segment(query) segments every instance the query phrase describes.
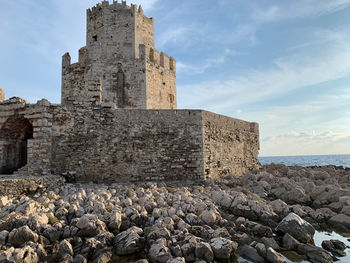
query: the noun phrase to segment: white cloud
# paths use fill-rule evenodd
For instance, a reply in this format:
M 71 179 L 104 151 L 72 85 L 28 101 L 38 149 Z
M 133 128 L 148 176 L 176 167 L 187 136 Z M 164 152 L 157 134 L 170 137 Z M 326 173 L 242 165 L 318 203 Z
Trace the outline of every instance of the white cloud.
M 184 106 L 198 108 L 204 107 L 219 112 L 227 112 L 230 108 L 251 103 L 260 102 L 268 99 L 272 99 L 285 94 L 294 90 L 304 88 L 329 81 L 336 80 L 350 75 L 350 41 L 346 35 L 339 33 L 337 39 L 332 42 L 317 49 L 306 49 L 298 50 L 287 56 L 275 59 L 270 67 L 266 68 L 258 68 L 239 73 L 239 75 L 230 77 L 222 80 L 215 80 L 199 83 L 180 86 L 178 90 L 191 90 L 191 93 L 182 94 L 184 98 L 183 102 Z
M 318 132 L 314 130 L 310 131 L 299 131 L 301 132 L 291 131 L 285 134 L 279 134 L 281 135 L 267 137 L 261 140 L 261 148 L 260 155 L 267 156 L 278 155 L 282 156 L 295 155 L 330 154 L 346 154 L 350 153 L 349 149 L 350 145 L 350 133 L 337 133 L 332 131 Z
M 313 16 L 321 16 L 327 14 L 333 13 L 346 8 L 350 6 L 350 0 L 339 0 L 335 1 L 323 0 L 299 0 L 297 1 L 287 1 L 279 2 L 279 5 L 272 5 L 265 8 L 256 8 L 253 13 L 252 16 L 253 19 L 264 22 L 269 22 L 273 21 L 290 19 L 297 18 Z

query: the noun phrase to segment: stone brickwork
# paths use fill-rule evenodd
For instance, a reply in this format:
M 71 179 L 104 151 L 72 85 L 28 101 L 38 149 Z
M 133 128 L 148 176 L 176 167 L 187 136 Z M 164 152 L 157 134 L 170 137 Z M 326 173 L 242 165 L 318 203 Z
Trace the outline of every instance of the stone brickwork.
M 142 8 L 135 5 L 127 6 L 125 2 L 120 3 L 104 1 L 91 9 L 87 10 L 87 45 L 79 50 L 79 61 L 72 64 L 70 56 L 67 52 L 62 59 L 62 105 L 52 104 L 44 99 L 32 104 L 20 98 L 15 97 L 3 101 L 0 93 L 0 174 L 14 173 L 18 175 L 45 176 L 49 174 L 62 175 L 73 181 L 86 182 L 121 182 L 155 180 L 201 180 L 228 175 L 240 175 L 258 168 L 259 133 L 258 124 L 235 119 L 200 110 L 177 110 L 176 85 L 176 63 L 174 59 L 154 48 L 154 29 L 153 18 L 144 17 Z
M 257 158 L 257 154 L 259 150 L 259 128 L 257 123 L 251 123 L 216 114 L 210 112 L 204 111 L 202 117 L 204 145 L 203 154 L 204 152 L 204 170 L 206 176 L 211 177 L 217 177 L 234 174 L 241 175 L 257 169 L 259 165 Z

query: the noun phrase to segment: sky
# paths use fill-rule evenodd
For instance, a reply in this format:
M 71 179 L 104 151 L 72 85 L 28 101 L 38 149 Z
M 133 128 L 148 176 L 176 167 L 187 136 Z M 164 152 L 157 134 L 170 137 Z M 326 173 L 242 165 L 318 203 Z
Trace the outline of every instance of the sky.
M 328 154 L 350 154 L 350 0 L 190 0 L 136 0 L 128 3 L 141 4 L 146 16 L 155 18 L 155 34 L 156 48 L 174 57 L 177 62 L 177 96 L 178 108 L 203 109 L 236 118 L 260 123 L 260 156 Z M 72 62 L 77 61 L 78 49 L 85 45 L 85 35 L 86 9 L 95 5 L 98 0 L 0 0 L 2 11 L 0 18 L 1 37 L 0 46 L 0 88 L 5 89 L 6 97 L 18 96 L 34 103 L 44 97 L 53 103 L 60 103 L 61 81 L 61 57 L 66 51 L 72 55 Z

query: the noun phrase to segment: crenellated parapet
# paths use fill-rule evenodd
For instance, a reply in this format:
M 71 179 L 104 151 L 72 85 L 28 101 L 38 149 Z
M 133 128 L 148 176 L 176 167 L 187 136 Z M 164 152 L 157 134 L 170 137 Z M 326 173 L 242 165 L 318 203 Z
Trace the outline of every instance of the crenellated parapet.
M 137 6 L 136 4 L 131 4 L 129 7 L 126 2 L 122 0 L 120 3 L 118 1 L 114 0 L 110 4 L 109 1 L 103 1 L 100 3 L 91 8 L 87 9 L 87 12 L 88 18 L 101 15 L 103 11 L 107 9 L 111 11 L 123 10 L 131 12 L 134 14 L 144 15 L 144 13 L 141 5 Z M 153 18 L 149 18 L 147 19 L 153 20 Z
M 140 46 L 139 44 L 139 55 L 140 59 L 146 59 L 147 62 L 154 65 L 154 66 L 164 68 L 162 69 L 167 70 L 170 72 L 174 74 L 176 74 L 176 61 L 173 57 L 169 57 L 166 53 L 158 51 L 157 49 L 150 47 L 152 48 L 146 47 L 147 46 L 141 44 Z

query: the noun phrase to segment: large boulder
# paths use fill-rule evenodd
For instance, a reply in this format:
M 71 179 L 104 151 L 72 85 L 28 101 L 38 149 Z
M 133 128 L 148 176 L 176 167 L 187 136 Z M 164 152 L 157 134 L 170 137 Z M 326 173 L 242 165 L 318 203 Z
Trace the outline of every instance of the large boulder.
M 151 246 L 148 253 L 150 260 L 154 263 L 165 263 L 172 259 L 171 251 L 170 250 L 167 246 L 167 244 L 166 240 L 167 239 L 161 238 L 151 245 Z
M 142 229 L 135 226 L 134 226 L 118 234 L 114 239 L 114 250 L 117 255 L 126 255 L 136 253 L 141 251 L 143 250 L 145 241 L 143 237 L 143 231 Z
M 216 238 L 214 238 L 210 240 L 210 245 L 214 253 L 216 259 L 229 259 L 232 254 L 237 248 L 237 243 L 232 241 L 231 240 L 220 237 Z
M 299 254 L 306 255 L 308 259 L 312 262 L 327 263 L 331 263 L 333 262 L 333 258 L 332 257 L 327 251 L 322 248 L 307 244 L 299 244 L 297 247 L 297 251 Z
M 260 256 L 256 248 L 253 247 L 249 245 L 242 245 L 244 246 L 240 246 L 238 250 L 239 255 L 240 255 L 245 258 L 252 261 L 253 262 L 260 263 L 264 262 L 264 258 Z
M 215 211 L 211 210 L 205 210 L 200 216 L 201 220 L 206 224 L 210 226 L 214 225 L 216 221 L 217 217 Z
M 337 214 L 329 219 L 329 224 L 333 226 L 335 228 L 340 231 L 349 233 L 350 231 L 350 217 L 346 215 L 342 214 Z
M 309 243 L 313 242 L 313 237 L 315 233 L 315 230 L 311 224 L 310 224 L 294 213 L 291 213 L 283 219 L 278 225 L 276 229 L 276 230 L 284 233 L 288 233 L 292 236 L 299 241 L 303 243 Z
M 14 229 L 9 233 L 8 238 L 8 243 L 16 247 L 19 247 L 25 243 L 29 241 L 36 242 L 38 241 L 38 234 L 37 234 L 31 230 L 28 226 L 24 226 L 17 229 Z
M 214 258 L 214 254 L 211 247 L 208 243 L 205 242 L 201 242 L 196 246 L 195 251 L 195 256 L 200 259 L 204 260 L 207 262 L 212 262 Z
M 92 214 L 85 214 L 80 218 L 76 224 L 76 227 L 80 229 L 79 230 L 77 234 L 79 236 L 88 237 L 92 237 L 102 233 L 106 231 L 106 227 L 105 223 L 100 220 L 99 220 L 97 216 Z

